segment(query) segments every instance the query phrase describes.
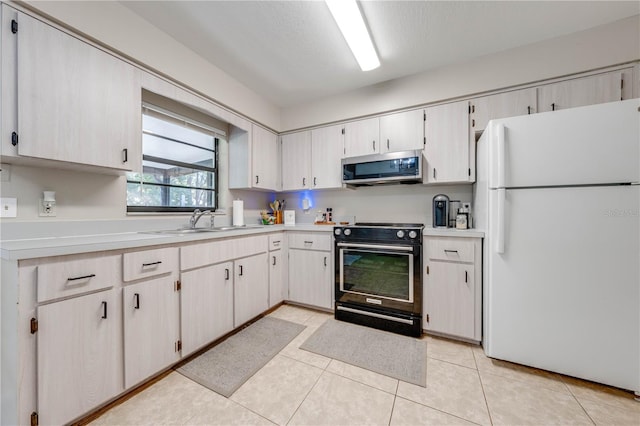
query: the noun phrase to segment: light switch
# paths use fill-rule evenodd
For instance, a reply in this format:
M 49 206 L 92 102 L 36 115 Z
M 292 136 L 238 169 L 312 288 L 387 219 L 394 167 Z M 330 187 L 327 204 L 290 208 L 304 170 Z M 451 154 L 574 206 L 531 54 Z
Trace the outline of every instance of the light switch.
M 17 198 L 0 198 L 0 217 L 13 218 L 17 217 Z

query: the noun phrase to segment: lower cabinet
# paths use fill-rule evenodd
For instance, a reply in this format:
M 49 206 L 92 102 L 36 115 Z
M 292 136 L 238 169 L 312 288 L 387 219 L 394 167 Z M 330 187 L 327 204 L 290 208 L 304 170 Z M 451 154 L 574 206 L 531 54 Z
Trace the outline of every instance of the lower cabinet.
M 289 300 L 295 302 L 327 309 L 333 309 L 333 276 L 332 257 L 331 252 L 323 251 L 305 250 L 289 248 Z
M 427 237 L 425 239 L 425 258 L 423 310 L 424 311 L 423 326 L 427 331 L 476 342 L 481 341 L 481 292 L 481 257 L 481 238 L 443 237 Z
M 283 262 L 282 250 L 269 252 L 269 308 L 273 307 L 282 302 L 285 298 L 284 287 Z
M 235 272 L 234 279 L 234 327 L 238 327 L 268 309 L 269 289 L 267 262 L 267 253 L 260 254 L 234 261 L 234 268 Z
M 180 298 L 176 288 L 176 281 L 173 275 L 126 286 L 122 291 L 123 299 L 125 388 L 129 388 L 176 362 L 181 358 L 177 343 L 180 339 L 179 320 Z
M 112 289 L 48 304 L 37 308 L 38 323 L 37 342 L 37 414 L 43 424 L 65 424 L 80 416 L 123 391 L 122 328 L 122 312 L 118 289 Z
M 227 262 L 181 273 L 181 328 L 182 354 L 185 356 L 206 345 L 234 329 L 233 296 L 233 262 Z

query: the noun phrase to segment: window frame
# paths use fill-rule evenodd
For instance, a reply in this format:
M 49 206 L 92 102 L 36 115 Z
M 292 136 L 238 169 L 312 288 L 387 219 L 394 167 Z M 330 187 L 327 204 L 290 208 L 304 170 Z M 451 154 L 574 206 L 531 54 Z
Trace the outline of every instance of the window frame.
M 156 157 L 142 153 L 142 160 L 203 171 L 212 173 L 208 179 L 209 188 L 177 185 L 168 183 L 166 175 L 164 183 L 143 183 L 147 186 L 162 187 L 162 197 L 165 205 L 151 206 L 134 206 L 127 204 L 127 213 L 191 213 L 197 208 L 210 210 L 214 212 L 218 209 L 219 193 L 219 148 L 220 136 L 226 137 L 226 132 L 214 128 L 151 104 L 143 103 L 142 110 L 143 116 L 147 110 L 153 113 L 148 115 L 170 122 L 179 122 L 186 128 L 191 127 L 211 135 L 214 139 L 213 149 L 204 148 L 200 146 L 142 129 L 141 134 L 147 134 L 154 137 L 167 140 L 176 143 L 190 146 L 213 152 L 213 167 L 207 167 L 192 163 L 186 163 L 176 160 Z M 210 200 L 211 207 L 199 207 L 195 206 L 183 207 L 166 205 L 168 203 L 167 196 L 170 188 L 179 188 L 211 191 Z M 140 180 L 132 180 L 127 173 L 126 182 L 128 189 L 128 184 L 144 185 Z M 138 174 L 144 175 L 144 165 Z

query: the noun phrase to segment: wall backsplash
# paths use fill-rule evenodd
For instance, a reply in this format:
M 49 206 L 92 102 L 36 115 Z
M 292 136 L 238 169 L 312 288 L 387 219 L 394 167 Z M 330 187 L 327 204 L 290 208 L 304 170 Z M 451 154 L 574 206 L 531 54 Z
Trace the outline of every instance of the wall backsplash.
M 333 210 L 334 221 L 338 221 L 342 218 L 351 218 L 355 216 L 355 220 L 361 222 L 380 222 L 423 223 L 429 227 L 432 222 L 432 198 L 436 195 L 442 193 L 447 194 L 451 200 L 457 200 L 471 202 L 473 198 L 472 191 L 473 185 L 456 185 L 436 186 L 414 185 L 390 185 L 374 187 L 362 187 L 354 189 L 311 191 L 278 194 L 278 199 L 286 199 L 287 209 L 296 209 L 296 223 L 312 223 L 319 210 L 325 211 L 330 206 Z M 307 215 L 302 208 L 303 198 L 309 198 L 311 206 Z

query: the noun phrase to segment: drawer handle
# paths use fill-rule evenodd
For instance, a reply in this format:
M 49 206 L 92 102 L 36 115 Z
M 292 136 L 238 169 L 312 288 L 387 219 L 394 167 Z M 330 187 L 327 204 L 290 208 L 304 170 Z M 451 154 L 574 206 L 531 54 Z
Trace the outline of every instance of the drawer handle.
M 313 241 L 304 241 L 304 244 L 313 244 Z
M 140 309 L 140 297 L 139 293 L 135 293 L 134 296 L 135 302 L 134 309 Z
M 156 262 L 144 263 L 143 262 L 142 267 L 146 267 L 151 266 L 158 265 L 162 263 L 162 261 L 154 261 Z
M 73 281 L 87 279 L 92 278 L 96 276 L 95 274 L 92 274 L 88 275 L 78 277 L 68 278 L 67 277 L 67 281 Z
M 103 314 L 101 317 L 103 319 L 107 319 L 107 303 L 108 302 L 104 301 L 102 302 Z
M 273 245 L 275 246 L 279 246 L 280 245 L 280 241 L 278 239 L 277 241 L 273 241 Z
M 458 251 L 456 250 L 449 250 L 445 249 L 444 252 L 447 253 L 458 253 Z

